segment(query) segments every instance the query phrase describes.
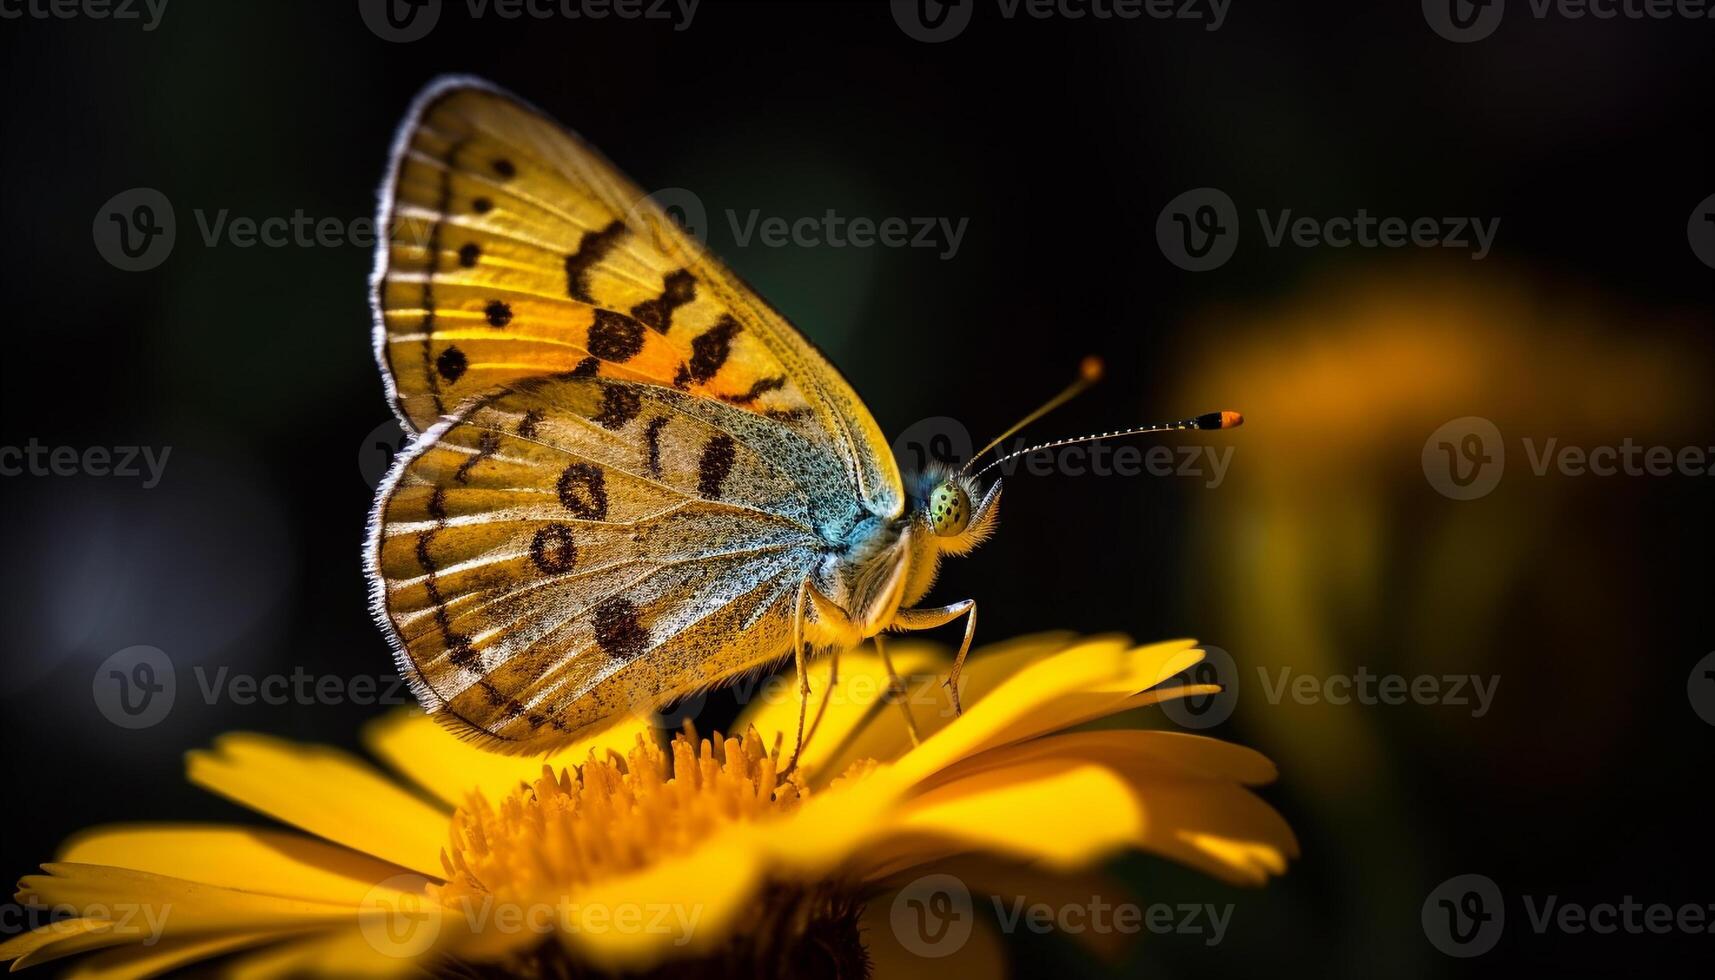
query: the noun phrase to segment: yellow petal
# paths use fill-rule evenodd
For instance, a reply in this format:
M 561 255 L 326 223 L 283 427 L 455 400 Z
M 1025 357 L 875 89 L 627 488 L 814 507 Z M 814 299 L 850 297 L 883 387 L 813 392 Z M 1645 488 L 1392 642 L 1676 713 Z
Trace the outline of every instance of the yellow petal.
M 752 908 L 752 900 L 763 882 L 761 854 L 758 848 L 743 845 L 742 834 L 722 837 L 691 852 L 633 874 L 598 882 L 575 894 L 573 929 L 559 933 L 562 940 L 597 966 L 609 970 L 644 970 L 669 958 L 710 953 L 728 940 L 736 920 Z
M 241 933 L 237 934 L 169 939 L 152 946 L 127 946 L 103 951 L 77 961 L 66 974 L 67 980 L 132 980 L 156 976 L 226 954 L 269 939 L 271 935 L 262 933 Z
M 1141 832 L 1131 843 L 1235 883 L 1260 885 L 1270 874 L 1281 874 L 1299 846 L 1284 818 L 1239 783 L 1262 783 L 1274 778 L 1274 765 L 1254 751 L 1214 739 L 1172 732 L 1098 731 L 1069 733 L 996 749 L 959 763 L 927 785 L 956 785 L 973 775 L 1001 778 L 1021 766 L 1096 764 L 1124 779 L 1145 816 Z
M 216 930 L 286 930 L 353 919 L 355 909 L 346 905 L 305 901 L 210 885 L 158 874 L 94 865 L 51 863 L 42 866 L 49 874 L 25 876 L 19 883 L 19 902 L 50 907 L 64 905 L 114 921 L 110 932 L 136 942 L 163 935 Z
M 11 970 L 16 971 L 32 965 L 103 946 L 139 941 L 136 937 L 115 932 L 115 922 L 103 917 L 86 916 L 52 922 L 11 938 L 0 944 L 0 961 L 13 960 Z M 20 894 L 19 901 L 27 904 L 27 899 Z
M 640 719 L 627 719 L 546 755 L 522 756 L 491 751 L 457 736 L 416 708 L 394 711 L 371 722 L 363 733 L 366 746 L 382 761 L 451 806 L 462 805 L 473 789 L 491 800 L 502 799 L 522 782 L 528 783 L 539 777 L 543 763 L 558 768 L 584 763 L 591 751 L 603 754 L 611 748 L 623 757 L 633 746 L 639 731 L 654 739 L 656 730 Z
M 917 748 L 904 756 L 893 766 L 905 779 L 922 779 L 944 767 L 983 750 L 1055 730 L 1066 718 L 1082 716 L 1094 706 L 1119 705 L 1132 694 L 1154 686 L 1202 655 L 1191 651 L 1192 640 L 1172 641 L 1127 651 L 1121 641 L 1097 641 L 1080 643 L 1030 663 Z
M 888 650 L 907 685 L 908 699 L 921 736 L 927 738 L 955 720 L 951 698 L 943 683 L 949 675 L 952 652 L 943 647 L 915 641 L 892 641 Z M 1032 635 L 988 645 L 971 652 L 960 675 L 961 704 L 968 709 L 986 697 L 1007 678 L 1028 664 L 1068 647 L 1077 637 L 1067 631 Z M 901 758 L 910 747 L 910 739 L 899 708 L 885 705 L 864 715 L 854 734 L 833 754 L 819 774 L 829 779 L 840 774 L 859 759 L 872 759 L 887 762 Z M 886 675 L 878 657 L 870 657 L 876 677 L 865 685 L 875 702 L 886 689 Z
M 1197 779 L 1259 785 L 1271 782 L 1277 777 L 1276 767 L 1267 757 L 1249 748 L 1210 737 L 1173 731 L 1120 729 L 1061 733 L 994 749 L 965 759 L 918 785 L 920 791 L 983 771 L 1000 770 L 1021 764 L 1056 759 L 1069 763 L 1087 761 L 1119 767 L 1132 777 Z
M 400 872 L 397 866 L 293 832 L 219 825 L 124 825 L 85 830 L 63 845 L 57 859 L 63 863 L 101 865 L 163 875 L 234 889 L 336 904 L 357 905 L 376 884 Z
M 279 978 L 325 977 L 357 978 L 425 975 L 422 966 L 416 958 L 389 956 L 370 945 L 358 929 L 346 928 L 276 945 L 237 957 L 223 972 L 234 980 L 273 980 Z
M 439 854 L 448 838 L 450 814 L 416 797 L 361 761 L 330 747 L 302 745 L 251 733 L 234 733 L 219 738 L 213 750 L 190 752 L 187 757 L 188 778 L 191 782 L 320 837 L 432 877 L 443 874 Z
M 940 856 L 977 849 L 1019 859 L 1036 861 L 1056 870 L 1079 868 L 1134 842 L 1143 832 L 1145 815 L 1129 785 L 1110 769 L 1095 765 L 1068 766 L 1063 760 L 1051 760 L 978 773 L 943 785 L 911 800 L 886 829 L 889 839 L 872 843 L 860 856 L 866 865 L 878 866 L 887 861 L 900 838 L 910 845 L 917 836 L 944 842 Z

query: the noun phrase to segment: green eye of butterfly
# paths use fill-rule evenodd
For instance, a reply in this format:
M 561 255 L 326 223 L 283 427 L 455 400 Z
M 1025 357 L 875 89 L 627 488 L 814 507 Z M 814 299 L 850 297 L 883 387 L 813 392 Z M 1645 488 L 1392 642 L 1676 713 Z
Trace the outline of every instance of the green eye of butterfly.
M 971 512 L 970 498 L 962 486 L 952 482 L 945 482 L 934 488 L 929 501 L 929 519 L 935 535 L 946 537 L 955 536 L 963 532 L 969 523 Z

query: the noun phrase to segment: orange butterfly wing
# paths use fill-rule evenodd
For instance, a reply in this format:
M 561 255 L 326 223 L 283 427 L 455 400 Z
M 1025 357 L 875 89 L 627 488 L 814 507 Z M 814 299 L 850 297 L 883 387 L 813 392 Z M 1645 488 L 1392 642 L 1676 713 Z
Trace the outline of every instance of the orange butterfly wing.
M 418 98 L 399 135 L 381 217 L 389 239 L 379 254 L 373 284 L 377 355 L 398 413 L 409 427 L 420 433 L 470 399 L 517 379 L 544 376 L 600 376 L 666 386 L 768 415 L 831 447 L 845 464 L 856 494 L 873 514 L 896 516 L 904 506 L 899 472 L 881 432 L 858 396 L 822 355 L 599 154 L 540 112 L 476 79 L 451 78 L 434 83 Z

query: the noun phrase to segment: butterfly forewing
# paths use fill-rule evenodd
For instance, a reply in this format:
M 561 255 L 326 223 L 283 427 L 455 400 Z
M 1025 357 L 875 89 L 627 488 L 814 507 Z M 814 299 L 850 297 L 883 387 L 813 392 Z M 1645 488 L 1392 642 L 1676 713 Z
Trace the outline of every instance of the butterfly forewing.
M 390 236 L 379 257 L 375 286 L 378 354 L 403 418 L 420 432 L 471 398 L 511 379 L 565 373 L 623 378 L 670 386 L 817 430 L 846 463 L 860 495 L 873 511 L 897 514 L 902 501 L 897 469 L 868 410 L 822 356 L 600 155 L 537 111 L 481 83 L 456 79 L 435 84 L 419 98 L 399 137 L 382 217 Z

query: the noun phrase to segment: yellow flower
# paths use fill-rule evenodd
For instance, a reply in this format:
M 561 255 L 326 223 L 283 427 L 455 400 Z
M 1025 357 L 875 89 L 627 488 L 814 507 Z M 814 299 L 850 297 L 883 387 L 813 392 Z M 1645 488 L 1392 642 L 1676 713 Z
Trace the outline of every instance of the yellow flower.
M 971 856 L 1054 875 L 1074 875 L 1124 848 L 1152 850 L 1234 883 L 1260 884 L 1297 850 L 1285 821 L 1244 787 L 1272 780 L 1273 765 L 1249 749 L 1185 733 L 1077 726 L 1205 687 L 1157 687 L 1202 657 L 1189 640 L 1133 648 L 1122 639 L 1035 635 L 976 652 L 962 677 L 966 711 L 953 719 L 938 685 L 948 659 L 939 647 L 902 643 L 889 652 L 914 685 L 907 699 L 924 740 L 913 748 L 873 651 L 845 653 L 820 726 L 793 774 L 780 776 L 781 746 L 796 728 L 796 695 L 766 688 L 739 719 L 744 737 L 660 742 L 643 722 L 626 723 L 539 760 L 497 755 L 458 741 L 418 712 L 399 712 L 371 724 L 366 741 L 406 784 L 332 748 L 295 745 L 257 734 L 231 734 L 187 759 L 192 782 L 308 833 L 209 825 L 123 826 L 91 830 L 66 843 L 57 861 L 19 883 L 19 901 L 76 913 L 0 944 L 0 956 L 16 968 L 88 951 L 77 976 L 146 976 L 218 956 L 236 975 L 386 975 L 425 969 L 490 970 L 538 975 L 720 963 L 731 973 L 863 975 L 872 960 L 906 955 L 859 924 L 911 906 L 886 898 L 902 884 Z M 979 941 L 960 955 L 993 954 Z

